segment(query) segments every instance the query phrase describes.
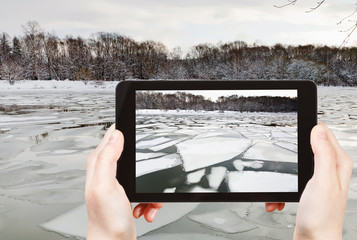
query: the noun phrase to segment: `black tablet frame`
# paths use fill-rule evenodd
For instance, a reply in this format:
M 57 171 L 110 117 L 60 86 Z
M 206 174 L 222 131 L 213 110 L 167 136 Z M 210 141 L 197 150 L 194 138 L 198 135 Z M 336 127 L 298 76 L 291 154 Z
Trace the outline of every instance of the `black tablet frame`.
M 117 165 L 117 178 L 120 184 L 123 186 L 128 197 L 131 202 L 248 202 L 298 202 L 307 183 L 312 176 L 314 166 L 313 155 L 310 143 L 310 134 L 311 130 L 317 123 L 317 90 L 314 82 L 305 80 L 235 80 L 225 81 L 203 80 L 159 80 L 155 81 L 149 80 L 131 80 L 129 81 L 123 81 L 118 84 L 116 90 L 116 128 L 122 132 L 125 138 L 124 149 Z M 136 193 L 136 176 L 135 171 L 136 163 L 135 159 L 136 151 L 136 131 L 135 110 L 136 112 L 135 98 L 136 90 L 268 90 L 271 89 L 278 90 L 284 89 L 288 90 L 296 89 L 298 93 L 298 192 L 264 192 L 210 193 Z

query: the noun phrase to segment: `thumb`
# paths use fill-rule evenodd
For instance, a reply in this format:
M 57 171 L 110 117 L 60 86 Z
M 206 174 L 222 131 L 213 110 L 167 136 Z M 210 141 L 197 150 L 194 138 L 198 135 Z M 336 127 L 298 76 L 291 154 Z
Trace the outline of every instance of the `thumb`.
M 114 130 L 111 134 L 108 141 L 100 151 L 97 156 L 95 167 L 94 179 L 103 183 L 103 182 L 107 180 L 112 181 L 116 176 L 117 162 L 120 157 L 123 150 L 124 138 L 122 133 L 118 130 Z
M 311 140 L 310 138 L 311 145 L 314 155 L 315 170 L 314 171 L 314 177 L 325 178 L 329 178 L 332 176 L 337 177 L 336 164 L 336 154 L 335 150 L 333 146 L 329 140 L 328 135 L 324 127 L 320 125 L 316 125 L 312 130 L 311 135 Z

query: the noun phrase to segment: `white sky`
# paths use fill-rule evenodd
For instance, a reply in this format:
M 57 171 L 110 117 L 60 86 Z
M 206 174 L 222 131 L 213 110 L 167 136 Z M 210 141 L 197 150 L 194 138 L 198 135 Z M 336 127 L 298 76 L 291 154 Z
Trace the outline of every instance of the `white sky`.
M 157 92 L 162 92 L 163 94 L 176 93 L 177 91 L 189 93 L 197 95 L 201 95 L 205 97 L 205 99 L 206 99 L 210 98 L 212 101 L 216 101 L 218 97 L 223 96 L 227 97 L 232 95 L 245 96 L 243 97 L 256 96 L 271 96 L 292 97 L 297 97 L 297 90 L 275 90 L 269 89 L 271 90 L 188 90 L 164 91 L 161 90 Z M 156 91 L 152 91 L 150 92 L 154 92 Z
M 282 5 L 288 0 L 227 0 L 223 1 L 213 0 L 85 0 L 10 0 L 0 0 L 0 32 L 8 32 L 11 36 L 23 34 L 21 26 L 30 20 L 38 21 L 44 30 L 55 33 L 61 37 L 68 35 L 88 37 L 93 33 L 101 31 L 108 32 L 116 32 L 133 38 L 138 41 L 149 40 L 160 41 L 171 49 L 180 45 L 185 52 L 192 46 L 201 43 L 214 43 L 241 40 L 251 44 L 255 43 L 267 45 L 273 45 L 279 43 L 296 45 L 303 44 L 323 44 L 339 46 L 347 35 L 347 32 L 338 32 L 352 25 L 346 21 L 342 26 L 337 24 L 342 18 L 351 14 L 356 7 L 357 0 L 345 0 L 327 1 L 318 9 L 310 13 L 304 13 L 310 8 L 316 6 L 317 1 L 298 0 L 297 4 L 283 8 L 276 8 L 272 5 Z M 357 32 L 350 39 L 349 45 L 357 45 Z

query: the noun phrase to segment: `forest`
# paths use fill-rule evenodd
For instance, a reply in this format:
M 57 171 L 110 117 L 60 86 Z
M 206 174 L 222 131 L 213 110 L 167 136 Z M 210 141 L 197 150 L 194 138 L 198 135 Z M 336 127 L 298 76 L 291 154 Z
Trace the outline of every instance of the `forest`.
M 296 46 L 285 45 L 277 43 L 273 46 L 266 46 L 254 44 L 250 45 L 242 41 L 236 41 L 216 44 L 204 43 L 193 46 L 184 54 L 180 47 L 169 49 L 162 43 L 148 40 L 148 41 L 139 42 L 127 36 L 116 33 L 101 32 L 93 34 L 88 38 L 68 36 L 64 38 L 60 38 L 53 33 L 44 32 L 36 21 L 29 21 L 23 27 L 23 35 L 10 37 L 6 32 L 0 33 L 0 79 L 8 80 L 12 85 L 17 80 L 25 79 L 34 80 L 66 79 L 87 81 L 92 80 L 105 81 L 135 79 L 209 79 L 213 80 L 258 79 L 268 80 L 273 79 L 302 79 L 311 80 L 320 85 L 357 86 L 357 47 L 345 47 L 341 48 L 328 46 L 302 45 Z
M 210 99 L 206 99 L 201 95 L 196 95 L 184 92 L 179 92 L 167 94 L 163 94 L 162 92 L 142 91 L 138 91 L 136 94 L 136 109 L 148 109 L 171 110 L 178 110 L 213 111 L 217 110 L 221 112 L 228 111 L 251 112 L 297 112 L 297 98 L 264 96 L 256 96 L 246 97 L 235 95 L 225 97 L 223 96 L 219 97 L 215 102 Z

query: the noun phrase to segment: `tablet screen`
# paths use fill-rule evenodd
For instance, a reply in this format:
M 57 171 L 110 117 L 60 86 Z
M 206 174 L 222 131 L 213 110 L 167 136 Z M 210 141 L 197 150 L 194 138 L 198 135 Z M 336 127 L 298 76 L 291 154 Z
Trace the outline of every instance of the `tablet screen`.
M 136 103 L 136 162 L 135 166 L 136 180 L 136 193 L 207 193 L 214 192 L 218 193 L 237 192 L 298 192 L 298 153 L 297 143 L 298 97 L 297 90 L 268 90 L 165 90 L 135 91 Z

